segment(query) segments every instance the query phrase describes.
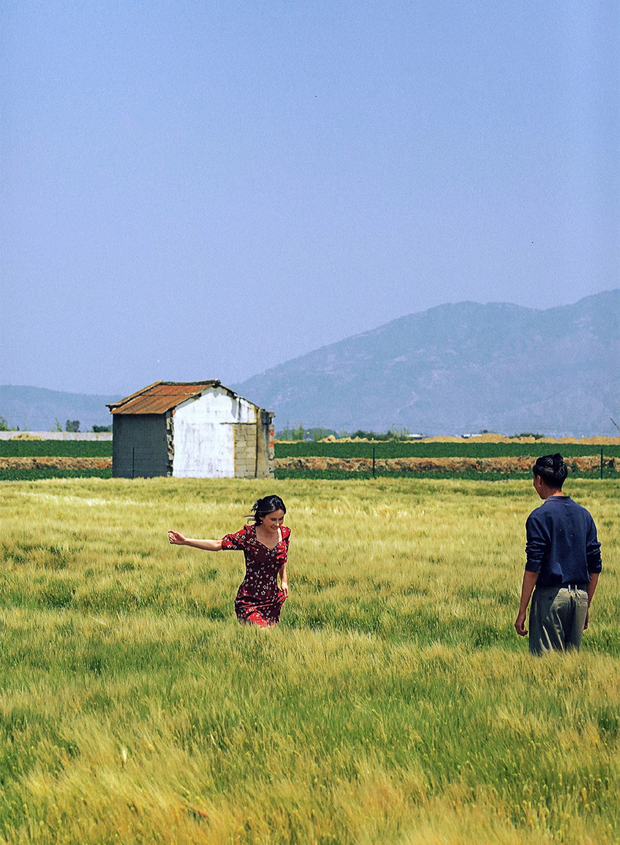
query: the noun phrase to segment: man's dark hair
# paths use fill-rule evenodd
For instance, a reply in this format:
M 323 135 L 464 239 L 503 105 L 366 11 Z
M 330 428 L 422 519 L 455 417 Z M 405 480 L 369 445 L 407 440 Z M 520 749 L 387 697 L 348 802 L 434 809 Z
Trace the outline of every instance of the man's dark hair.
M 545 483 L 551 488 L 561 489 L 569 471 L 566 466 L 560 453 L 554 453 L 556 454 L 539 457 L 536 461 L 533 467 L 533 474 L 542 478 Z

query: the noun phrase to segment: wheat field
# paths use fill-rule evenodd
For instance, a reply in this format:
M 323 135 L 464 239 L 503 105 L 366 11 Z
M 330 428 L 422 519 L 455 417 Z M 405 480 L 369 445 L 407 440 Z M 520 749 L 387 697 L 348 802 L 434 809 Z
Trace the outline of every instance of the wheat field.
M 617 843 L 620 839 L 620 631 L 618 626 L 619 482 L 574 479 L 566 489 L 595 516 L 603 549 L 603 572 L 581 654 L 534 659 L 513 631 L 524 559 L 524 520 L 538 501 L 528 481 L 488 482 L 410 479 L 241 481 L 73 479 L 3 483 L 0 503 L 2 567 L 0 571 L 0 843 L 295 843 L 320 845 L 474 843 Z M 253 500 L 272 491 L 283 496 L 292 533 L 289 566 L 290 596 L 277 629 L 266 631 L 239 627 L 232 602 L 243 571 L 243 555 L 231 552 L 209 553 L 167 545 L 166 530 L 173 527 L 192 537 L 219 537 L 240 527 Z

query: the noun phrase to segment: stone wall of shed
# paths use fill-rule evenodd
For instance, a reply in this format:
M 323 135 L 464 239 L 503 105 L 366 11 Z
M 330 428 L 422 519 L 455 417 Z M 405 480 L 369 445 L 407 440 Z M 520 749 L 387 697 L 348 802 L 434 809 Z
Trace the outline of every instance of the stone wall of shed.
M 233 435 L 235 462 L 235 477 L 242 478 L 269 478 L 274 476 L 273 464 L 274 452 L 274 433 L 272 425 L 272 413 L 256 408 L 257 423 L 239 423 L 233 424 Z
M 274 441 L 273 414 L 262 409 L 260 411 L 260 424 L 258 428 L 257 447 L 256 477 L 263 478 L 270 478 L 274 476 Z
M 235 477 L 240 478 L 253 478 L 257 476 L 256 470 L 257 466 L 257 427 L 256 423 L 236 423 L 232 425 L 233 435 L 235 470 Z

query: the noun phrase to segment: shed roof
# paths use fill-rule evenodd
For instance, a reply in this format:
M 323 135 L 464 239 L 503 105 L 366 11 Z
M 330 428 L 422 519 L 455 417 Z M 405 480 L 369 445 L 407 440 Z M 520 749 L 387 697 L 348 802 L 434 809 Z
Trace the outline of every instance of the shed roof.
M 162 414 L 191 398 L 196 397 L 209 387 L 221 387 L 235 396 L 234 392 L 223 386 L 219 380 L 205 380 L 198 382 L 189 382 L 183 383 L 158 381 L 126 397 L 118 402 L 108 405 L 111 414 Z

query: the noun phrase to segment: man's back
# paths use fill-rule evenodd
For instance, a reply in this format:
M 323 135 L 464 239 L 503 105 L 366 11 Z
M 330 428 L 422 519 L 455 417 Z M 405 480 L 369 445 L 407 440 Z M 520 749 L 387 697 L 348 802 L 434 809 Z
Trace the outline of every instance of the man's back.
M 538 587 L 566 584 L 586 585 L 590 580 L 590 572 L 601 572 L 600 542 L 598 543 L 594 521 L 588 511 L 568 496 L 553 496 L 548 498 L 529 515 L 526 525 L 527 540 L 526 547 L 527 560 L 526 570 L 539 573 Z

